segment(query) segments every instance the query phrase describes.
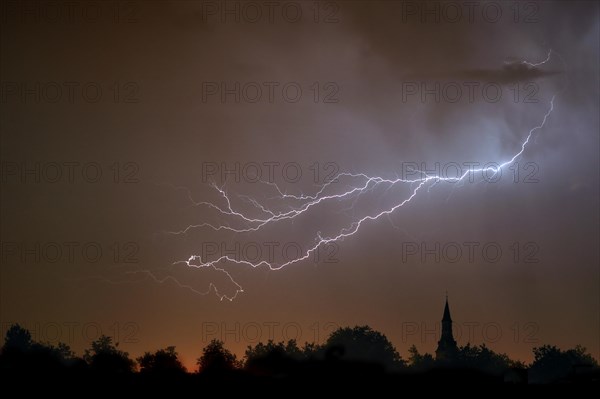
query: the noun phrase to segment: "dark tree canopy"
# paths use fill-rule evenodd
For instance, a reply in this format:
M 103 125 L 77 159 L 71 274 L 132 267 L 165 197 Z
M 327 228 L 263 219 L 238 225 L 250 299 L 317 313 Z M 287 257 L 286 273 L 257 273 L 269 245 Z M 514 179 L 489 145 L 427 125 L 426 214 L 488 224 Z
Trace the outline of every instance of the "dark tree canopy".
M 585 348 L 579 345 L 572 349 L 566 350 L 561 350 L 555 346 L 545 345 L 544 346 L 533 348 L 534 360 L 530 368 L 530 374 L 532 382 L 544 383 L 557 382 L 561 381 L 577 373 L 581 368 L 586 369 L 598 368 L 598 362 L 589 354 Z
M 408 351 L 410 355 L 409 358 L 409 366 L 415 371 L 425 371 L 430 369 L 435 366 L 435 360 L 431 354 L 427 353 L 421 355 L 415 345 L 412 345 Z
M 30 332 L 26 329 L 22 327 L 18 324 L 13 324 L 7 331 L 5 337 L 5 341 L 3 349 L 10 351 L 19 351 L 24 352 L 30 349 L 33 343 Z
M 459 348 L 457 361 L 457 365 L 465 368 L 476 369 L 485 373 L 498 375 L 503 373 L 507 370 L 512 367 L 518 366 L 519 364 L 513 361 L 505 354 L 499 354 L 489 349 L 485 344 L 478 346 L 473 346 L 467 343 L 467 345 Z
M 414 344 L 409 350 L 409 368 L 385 335 L 366 326 L 340 328 L 332 333 L 324 344 L 306 343 L 300 348 L 295 340 L 276 342 L 272 340 L 247 347 L 244 364 L 218 340 L 212 340 L 204 349 L 197 361 L 200 373 L 210 377 L 191 377 L 181 362 L 174 345 L 138 356 L 139 373 L 135 373 L 137 364 L 106 335 L 92 342 L 82 358 L 76 356 L 68 345 L 35 342 L 27 329 L 15 324 L 8 329 L 0 353 L 0 374 L 12 376 L 21 376 L 32 382 L 47 377 L 49 382 L 65 377 L 64 381 L 83 378 L 101 382 L 120 381 L 128 383 L 136 380 L 153 390 L 157 387 L 196 381 L 223 381 L 220 376 L 248 381 L 254 376 L 259 381 L 265 381 L 304 378 L 325 378 L 325 381 L 375 378 L 384 375 L 400 378 L 414 377 L 416 381 L 439 381 L 439 375 L 452 379 L 464 378 L 468 381 L 553 383 L 591 382 L 600 380 L 598 362 L 581 346 L 565 350 L 549 345 L 534 348 L 534 362 L 529 366 L 512 360 L 505 354 L 495 352 L 485 345 L 467 345 L 460 347 L 449 363 L 446 358 L 438 362 L 430 353 L 421 354 Z
M 75 355 L 71 350 L 69 346 L 63 343 L 58 343 L 57 346 L 47 343 L 41 343 L 33 341 L 30 332 L 26 329 L 22 328 L 19 324 L 13 324 L 7 331 L 5 337 L 5 342 L 1 352 L 0 365 L 0 369 L 9 369 L 25 371 L 31 373 L 42 373 L 46 371 L 58 371 L 75 363 Z
M 301 360 L 304 356 L 303 351 L 297 346 L 297 342 L 294 340 L 290 340 L 286 343 L 282 342 L 277 343 L 270 339 L 265 345 L 261 342 L 252 347 L 253 346 L 248 346 L 245 352 L 246 363 L 274 355 L 291 358 L 297 360 Z
M 313 347 L 308 347 L 306 344 L 304 348 L 299 348 L 295 340 L 290 340 L 286 343 L 281 341 L 277 343 L 270 339 L 265 345 L 261 342 L 252 347 L 248 345 L 245 355 L 245 368 L 250 371 L 261 374 L 265 374 L 276 375 L 282 373 L 289 373 L 297 362 L 307 359 Z
M 325 344 L 325 351 L 330 354 L 334 354 L 341 359 L 368 362 L 377 363 L 382 365 L 389 369 L 396 369 L 404 366 L 405 364 L 400 355 L 392 344 L 385 335 L 366 326 L 360 326 L 341 328 L 331 333 Z
M 135 362 L 129 358 L 129 353 L 119 350 L 112 342 L 112 338 L 104 335 L 103 335 L 91 343 L 91 349 L 85 349 L 84 359 L 92 368 L 98 371 L 103 372 L 126 373 L 135 371 Z
M 237 359 L 236 355 L 232 353 L 224 347 L 224 343 L 219 340 L 213 339 L 204 349 L 201 357 L 196 360 L 199 367 L 199 372 L 207 372 L 230 371 L 240 367 L 240 364 Z
M 183 373 L 187 371 L 179 359 L 178 354 L 175 349 L 175 346 L 170 346 L 164 349 L 160 349 L 153 353 L 147 352 L 142 356 L 141 356 L 136 359 L 140 367 L 140 372 L 145 373 Z

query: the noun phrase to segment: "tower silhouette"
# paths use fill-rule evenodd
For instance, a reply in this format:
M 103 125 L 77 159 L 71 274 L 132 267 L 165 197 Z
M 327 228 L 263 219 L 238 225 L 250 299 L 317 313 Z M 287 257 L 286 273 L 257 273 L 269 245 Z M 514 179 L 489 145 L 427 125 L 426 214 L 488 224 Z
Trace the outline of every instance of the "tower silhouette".
M 442 322 L 442 330 L 440 339 L 438 342 L 438 346 L 436 350 L 436 360 L 450 362 L 456 359 L 458 351 L 457 344 L 453 337 L 452 330 L 452 321 L 448 301 L 448 297 L 446 293 L 446 299 Z

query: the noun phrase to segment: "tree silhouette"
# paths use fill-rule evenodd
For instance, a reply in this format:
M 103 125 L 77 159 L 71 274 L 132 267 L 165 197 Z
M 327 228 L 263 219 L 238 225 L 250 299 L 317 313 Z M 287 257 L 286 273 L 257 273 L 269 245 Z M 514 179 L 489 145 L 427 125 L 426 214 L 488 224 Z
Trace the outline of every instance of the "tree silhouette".
M 484 344 L 477 346 L 472 346 L 470 343 L 459 348 L 456 361 L 456 365 L 464 368 L 475 369 L 488 374 L 499 375 L 503 373 L 510 368 L 518 365 L 505 354 L 500 354 L 491 350 Z
M 178 358 L 178 354 L 175 350 L 175 346 L 170 346 L 166 348 L 158 350 L 153 353 L 147 352 L 142 356 L 141 356 L 136 359 L 140 366 L 140 373 L 146 373 L 156 374 L 163 373 L 170 374 L 183 373 L 187 371 Z
M 233 370 L 241 366 L 237 359 L 236 355 L 232 353 L 224 347 L 224 343 L 219 340 L 213 339 L 204 349 L 201 357 L 197 359 L 197 363 L 200 372 L 221 372 Z
M 321 377 L 330 382 L 338 378 L 342 382 L 348 379 L 381 381 L 381 375 L 403 381 L 413 377 L 418 382 L 446 381 L 451 382 L 523 382 L 528 380 L 535 383 L 582 383 L 600 380 L 598 362 L 581 346 L 566 350 L 548 345 L 534 348 L 534 360 L 528 370 L 523 363 L 513 361 L 505 354 L 495 352 L 485 345 L 466 345 L 459 348 L 452 364 L 437 362 L 429 353 L 421 354 L 413 344 L 409 350 L 409 369 L 385 335 L 367 326 L 346 327 L 334 331 L 323 345 L 307 342 L 301 349 L 294 340 L 276 342 L 272 340 L 247 347 L 245 354 L 245 366 L 218 340 L 211 341 L 197 360 L 200 372 L 208 377 L 190 378 L 180 360 L 174 346 L 145 353 L 137 359 L 140 366 L 139 375 L 135 374 L 136 364 L 126 352 L 120 351 L 109 336 L 100 336 L 85 352 L 83 359 L 76 356 L 68 345 L 62 343 L 54 344 L 35 342 L 27 329 L 15 324 L 8 329 L 0 353 L 0 373 L 6 380 L 17 381 L 21 376 L 26 381 L 44 381 L 56 383 L 82 379 L 94 383 L 99 382 L 110 389 L 123 384 L 147 389 L 151 393 L 160 388 L 183 384 L 208 384 L 226 381 L 246 381 L 251 387 L 254 382 L 260 386 L 265 381 L 284 381 L 293 383 L 308 378 L 314 381 Z M 385 373 L 384 367 L 393 373 Z
M 32 340 L 30 332 L 18 324 L 14 324 L 6 332 L 4 345 L 0 354 L 0 369 L 20 370 L 29 373 L 41 373 L 61 370 L 68 366 L 73 365 L 76 361 L 75 355 L 68 345 L 59 342 L 57 346 L 47 343 L 39 343 Z
M 91 348 L 85 350 L 84 359 L 91 367 L 94 370 L 100 372 L 126 373 L 133 372 L 135 368 L 135 362 L 129 358 L 129 354 L 116 348 L 117 344 L 113 346 L 112 339 L 113 338 L 103 335 L 91 344 Z
M 538 383 L 547 383 L 558 382 L 567 378 L 575 373 L 577 367 L 597 368 L 599 363 L 588 353 L 584 347 L 578 345 L 575 348 L 564 351 L 555 346 L 545 345 L 544 346 L 533 348 L 534 360 L 530 368 L 530 381 Z
M 428 353 L 421 355 L 415 345 L 412 345 L 408 350 L 410 355 L 409 358 L 409 364 L 412 370 L 419 372 L 429 370 L 435 366 L 435 361 L 432 355 Z
M 56 347 L 51 346 L 52 350 L 61 358 L 68 361 L 69 360 L 74 360 L 76 357 L 75 353 L 71 350 L 70 346 L 64 343 L 61 342 L 60 341 Z
M 282 342 L 275 343 L 273 340 L 269 340 L 267 344 L 259 343 L 254 346 L 248 346 L 245 354 L 246 362 L 251 362 L 255 360 L 278 354 L 284 357 L 287 357 L 299 360 L 304 356 L 302 350 L 297 346 L 297 342 L 294 340 L 290 340 L 286 343 Z
M 14 351 L 25 352 L 30 349 L 33 343 L 30 332 L 26 329 L 22 327 L 18 324 L 13 324 L 7 331 L 5 337 L 5 341 L 3 349 L 5 351 Z
M 352 327 L 340 328 L 332 332 L 325 344 L 325 351 L 330 355 L 338 356 L 341 359 L 368 362 L 381 364 L 389 370 L 396 370 L 405 366 L 405 363 L 395 348 L 384 334 L 374 330 L 370 327 L 365 325 Z
M 298 348 L 296 340 L 290 340 L 286 343 L 282 342 L 275 343 L 273 340 L 269 340 L 267 344 L 259 343 L 253 347 L 248 345 L 245 355 L 245 365 L 246 369 L 261 374 L 270 374 L 272 375 L 290 372 L 292 367 L 298 362 L 306 359 L 306 355 L 303 349 Z
M 311 343 L 306 342 L 303 346 L 301 350 L 303 358 L 306 359 L 314 359 L 318 357 L 323 354 L 324 350 L 324 346 L 314 343 L 315 342 Z

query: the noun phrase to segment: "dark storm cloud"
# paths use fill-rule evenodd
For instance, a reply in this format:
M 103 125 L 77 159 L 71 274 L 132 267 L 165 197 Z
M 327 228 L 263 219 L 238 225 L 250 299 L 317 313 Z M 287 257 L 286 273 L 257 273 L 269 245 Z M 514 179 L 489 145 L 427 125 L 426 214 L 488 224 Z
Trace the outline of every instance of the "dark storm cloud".
M 453 72 L 447 72 L 443 74 L 438 74 L 422 75 L 417 73 L 406 75 L 410 79 L 436 79 L 441 80 L 458 79 L 466 81 L 492 82 L 500 84 L 509 84 L 521 82 L 531 82 L 539 79 L 545 77 L 561 74 L 561 71 L 548 71 L 534 66 L 530 66 L 522 63 L 513 63 L 504 65 L 501 69 L 472 69 Z
M 457 77 L 465 79 L 473 79 L 483 81 L 491 81 L 503 84 L 513 83 L 527 81 L 532 81 L 542 77 L 554 75 L 561 73 L 557 71 L 544 71 L 539 68 L 526 65 L 527 64 L 513 64 L 505 65 L 502 69 L 496 70 L 479 69 L 463 71 L 458 73 Z
M 473 19 L 466 18 L 467 3 L 449 2 L 461 9 L 465 17 L 454 20 L 446 19 L 440 10 L 444 8 L 444 1 L 424 1 L 420 2 L 404 1 L 395 2 L 373 1 L 366 10 L 360 2 L 343 3 L 345 25 L 365 43 L 364 53 L 368 60 L 374 56 L 382 57 L 390 63 L 396 78 L 415 77 L 469 78 L 507 83 L 531 80 L 562 73 L 563 69 L 561 63 L 555 63 L 549 71 L 543 66 L 539 68 L 520 64 L 523 59 L 533 63 L 541 61 L 554 43 L 572 38 L 586 36 L 597 23 L 597 16 L 590 12 L 586 2 L 574 2 L 568 15 L 562 14 L 558 7 L 554 7 L 549 4 L 538 3 L 537 12 L 532 20 L 515 22 L 515 5 L 508 2 L 480 2 L 474 9 L 480 11 L 487 4 L 499 9 L 502 17 L 491 19 L 475 12 Z M 520 54 L 515 54 L 515 48 L 523 49 Z M 411 9 L 421 10 L 415 14 L 410 14 Z M 515 61 L 506 63 L 507 58 Z

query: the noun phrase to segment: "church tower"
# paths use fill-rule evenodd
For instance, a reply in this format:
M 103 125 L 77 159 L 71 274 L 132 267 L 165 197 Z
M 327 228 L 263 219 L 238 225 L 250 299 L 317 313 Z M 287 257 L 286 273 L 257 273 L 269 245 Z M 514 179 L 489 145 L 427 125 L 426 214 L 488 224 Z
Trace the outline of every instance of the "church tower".
M 451 320 L 447 294 L 446 296 L 446 301 L 443 315 L 442 324 L 442 330 L 441 335 L 436 352 L 436 360 L 447 361 L 451 361 L 455 359 L 458 352 L 457 344 L 453 337 L 452 330 L 452 318 Z

